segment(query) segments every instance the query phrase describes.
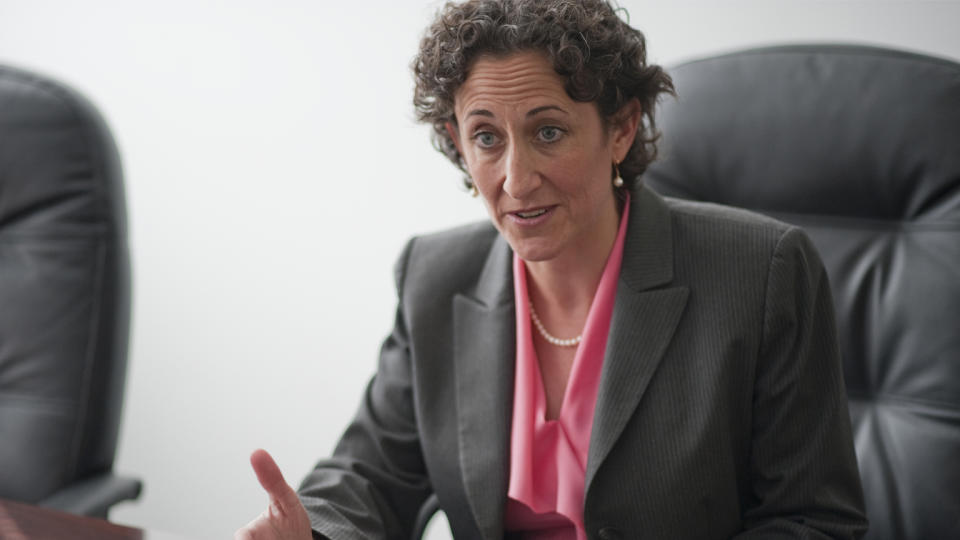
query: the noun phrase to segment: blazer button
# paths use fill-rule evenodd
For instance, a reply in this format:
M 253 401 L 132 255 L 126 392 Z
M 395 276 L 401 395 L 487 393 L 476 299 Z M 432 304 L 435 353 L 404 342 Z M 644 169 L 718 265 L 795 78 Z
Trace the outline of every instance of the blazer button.
M 613 527 L 602 527 L 598 532 L 598 537 L 602 540 L 618 540 L 622 538 L 621 530 Z

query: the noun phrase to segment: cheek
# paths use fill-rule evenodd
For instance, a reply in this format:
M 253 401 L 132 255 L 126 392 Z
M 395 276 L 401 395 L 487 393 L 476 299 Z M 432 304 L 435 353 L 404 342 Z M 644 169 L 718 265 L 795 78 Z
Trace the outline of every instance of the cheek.
M 498 230 L 502 230 L 499 215 L 496 210 L 497 206 L 496 198 L 496 194 L 490 193 L 489 190 L 480 189 L 480 193 L 477 198 L 481 200 L 488 217 L 490 221 Z
M 500 176 L 498 165 L 494 162 L 486 161 L 475 155 L 468 156 L 470 157 L 465 156 L 465 164 L 468 172 L 482 194 L 491 193 L 496 191 Z
M 499 189 L 497 183 L 493 180 L 488 171 L 485 167 L 467 164 L 467 170 L 474 185 L 477 189 L 479 193 L 478 198 L 483 200 L 484 204 L 488 207 L 497 199 Z
M 593 194 L 605 183 L 606 166 L 604 161 L 597 160 L 595 155 L 575 155 L 552 160 L 549 166 L 549 175 L 554 181 L 558 188 L 567 193 L 582 196 Z
M 495 214 L 494 210 L 497 206 L 497 202 L 499 195 L 499 190 L 498 190 L 490 185 L 482 182 L 478 182 L 477 185 L 479 192 L 479 197 L 483 202 L 491 218 L 495 218 Z

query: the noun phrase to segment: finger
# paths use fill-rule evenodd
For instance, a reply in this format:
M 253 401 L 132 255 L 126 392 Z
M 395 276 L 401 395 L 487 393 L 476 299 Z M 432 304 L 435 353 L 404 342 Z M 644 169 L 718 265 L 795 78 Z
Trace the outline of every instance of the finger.
M 236 531 L 234 535 L 234 540 L 258 540 L 279 539 L 283 536 L 278 534 L 275 527 L 271 525 L 269 520 L 263 513 L 242 528 Z
M 269 453 L 262 449 L 258 449 L 253 452 L 250 457 L 250 462 L 262 487 L 273 499 L 278 501 L 282 505 L 295 500 L 298 501 L 296 494 L 293 490 L 285 481 L 281 471 Z
M 256 540 L 256 529 L 257 523 L 260 519 L 255 519 L 242 528 L 237 530 L 234 534 L 234 540 Z

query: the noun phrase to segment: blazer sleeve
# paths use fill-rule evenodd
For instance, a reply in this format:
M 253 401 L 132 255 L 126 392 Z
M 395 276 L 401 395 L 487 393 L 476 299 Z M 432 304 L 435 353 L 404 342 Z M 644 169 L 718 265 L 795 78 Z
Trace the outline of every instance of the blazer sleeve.
M 423 460 L 414 410 L 410 351 L 403 311 L 398 306 L 394 328 L 382 345 L 377 372 L 368 385 L 357 413 L 340 440 L 331 458 L 320 461 L 303 481 L 297 492 L 310 517 L 315 536 L 334 540 L 362 538 L 366 539 L 409 538 L 419 508 L 431 491 Z M 410 240 L 398 261 L 395 270 L 396 285 L 401 299 L 406 267 L 414 240 Z
M 756 538 L 859 538 L 866 530 L 863 496 L 853 444 L 831 296 L 827 275 L 816 251 L 805 234 L 794 226 L 781 235 L 770 264 L 765 299 L 762 343 L 754 383 L 751 455 L 751 504 L 744 511 L 745 531 L 735 537 L 741 540 Z

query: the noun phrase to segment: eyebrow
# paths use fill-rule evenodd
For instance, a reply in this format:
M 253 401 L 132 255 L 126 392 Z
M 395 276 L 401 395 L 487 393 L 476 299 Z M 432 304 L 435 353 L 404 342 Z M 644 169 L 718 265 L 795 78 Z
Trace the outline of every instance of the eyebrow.
M 567 115 L 567 111 L 558 106 L 552 105 L 547 105 L 534 108 L 526 113 L 526 117 L 532 117 L 542 112 L 553 110 L 559 111 Z M 490 111 L 485 109 L 474 109 L 467 114 L 467 117 L 474 116 L 481 116 L 493 118 L 494 114 Z
M 531 117 L 542 112 L 550 110 L 554 110 L 559 111 L 566 114 L 568 112 L 560 107 L 553 105 L 548 105 L 544 106 L 538 107 L 531 110 L 526 114 L 527 117 Z
M 466 115 L 468 117 L 473 116 L 477 116 L 494 117 L 493 113 L 488 110 L 482 109 L 476 109 L 471 111 Z

